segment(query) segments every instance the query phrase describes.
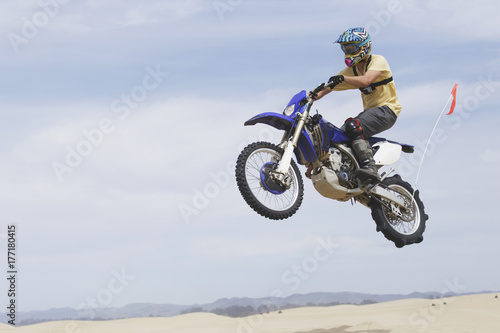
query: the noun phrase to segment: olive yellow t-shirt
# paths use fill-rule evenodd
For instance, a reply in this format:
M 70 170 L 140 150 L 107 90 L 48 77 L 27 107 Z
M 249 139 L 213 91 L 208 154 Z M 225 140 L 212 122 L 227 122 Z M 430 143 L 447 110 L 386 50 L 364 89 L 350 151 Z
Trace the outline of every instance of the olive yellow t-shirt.
M 386 105 L 399 117 L 402 108 L 397 97 L 394 81 L 376 87 L 372 93 L 368 94 L 361 93 L 363 102 L 363 108 L 365 110 Z M 392 74 L 388 63 L 384 57 L 380 55 L 371 55 L 371 59 L 365 72 L 371 70 L 380 71 L 381 74 L 374 83 L 390 78 Z M 332 89 L 338 91 L 352 89 L 358 89 L 358 88 L 345 82 L 343 82 Z M 353 67 L 347 67 L 341 71 L 340 71 L 338 75 L 355 76 Z

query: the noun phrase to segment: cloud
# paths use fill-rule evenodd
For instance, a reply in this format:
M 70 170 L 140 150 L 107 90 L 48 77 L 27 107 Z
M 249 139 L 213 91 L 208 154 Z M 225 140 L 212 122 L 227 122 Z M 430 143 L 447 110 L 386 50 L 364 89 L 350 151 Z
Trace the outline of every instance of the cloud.
M 500 162 L 500 150 L 488 149 L 486 149 L 481 156 L 484 162 L 488 163 L 492 163 L 494 164 Z
M 239 233 L 235 234 L 213 235 L 199 237 L 195 237 L 186 245 L 185 249 L 188 254 L 199 259 L 214 261 L 225 261 L 229 259 L 252 260 L 265 256 L 274 256 L 287 255 L 292 257 L 304 251 L 310 251 L 317 243 L 316 239 L 321 236 L 311 234 L 301 239 L 286 239 L 277 235 L 257 233 L 250 234 L 246 233 Z
M 84 1 L 83 8 L 79 13 L 82 22 L 87 22 L 87 26 L 94 28 L 102 28 L 102 26 L 93 27 L 91 23 L 98 21 L 102 24 L 108 24 L 112 27 L 118 27 L 148 25 L 159 23 L 170 23 L 179 21 L 189 19 L 199 13 L 210 9 L 205 0 L 192 0 L 182 1 L 178 0 L 168 1 L 149 1 L 145 3 L 134 2 L 126 3 L 116 0 L 101 1 L 93 0 Z
M 428 39 L 429 43 L 438 42 L 442 45 L 453 43 L 464 43 L 481 40 L 485 41 L 498 40 L 500 37 L 497 32 L 497 25 L 495 24 L 496 14 L 500 8 L 498 3 L 487 0 L 480 0 L 473 3 L 465 0 L 451 1 L 424 1 L 412 0 L 401 3 L 404 9 L 396 18 L 397 24 L 404 27 L 417 32 L 420 38 L 424 37 Z
M 5 18 L 9 18 L 10 25 L 17 23 L 24 17 L 42 25 L 42 19 L 38 23 L 36 16 L 40 13 L 45 13 L 52 20 L 47 24 L 63 25 L 72 32 L 71 28 L 86 27 L 91 30 L 101 29 L 105 27 L 113 27 L 147 25 L 160 22 L 171 22 L 188 19 L 203 11 L 212 10 L 205 0 L 177 0 L 165 1 L 153 0 L 146 3 L 138 2 L 125 2 L 117 0 L 87 0 L 78 2 L 53 0 L 43 1 L 29 0 L 13 4 L 3 11 Z
M 107 221 L 100 229 L 110 231 L 118 225 L 140 220 L 151 225 L 165 224 L 167 219 L 180 228 L 186 225 L 179 211 L 179 203 L 191 204 L 196 188 L 202 190 L 207 182 L 213 182 L 213 175 L 224 173 L 224 179 L 233 177 L 233 169 L 227 171 L 229 165 L 233 165 L 241 149 L 253 141 L 263 140 L 277 142 L 281 136 L 280 132 L 261 127 L 244 128 L 243 122 L 255 114 L 254 106 L 245 103 L 204 99 L 186 96 L 162 101 L 156 104 L 146 104 L 132 111 L 129 117 L 123 120 L 108 110 L 101 112 L 77 113 L 81 116 L 54 122 L 26 133 L 12 145 L 4 148 L 3 155 L 9 162 L 1 165 L 2 183 L 6 195 L 3 206 L 5 216 L 14 216 L 13 208 L 22 205 L 31 206 L 31 211 L 23 211 L 26 221 L 31 221 L 30 212 L 48 210 L 50 214 L 44 214 L 36 219 L 52 220 L 59 224 L 65 224 L 68 219 L 73 223 L 97 227 Z M 105 134 L 98 128 L 103 119 L 108 119 L 112 129 Z M 74 106 L 64 104 L 59 106 L 61 110 L 52 109 L 55 114 Z M 81 109 L 100 110 L 88 104 Z

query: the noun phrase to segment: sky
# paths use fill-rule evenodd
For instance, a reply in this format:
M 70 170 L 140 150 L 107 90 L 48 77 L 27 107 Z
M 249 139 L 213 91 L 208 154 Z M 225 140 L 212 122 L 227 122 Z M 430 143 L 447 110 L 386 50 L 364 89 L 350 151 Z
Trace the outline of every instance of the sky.
M 322 292 L 410 293 L 432 291 L 454 293 L 500 290 L 498 261 L 500 228 L 497 214 L 500 152 L 494 136 L 494 126 L 500 123 L 500 38 L 496 14 L 500 5 L 494 0 L 463 1 L 393 0 L 349 1 L 205 0 L 129 1 L 107 0 L 26 0 L 18 3 L 0 1 L 0 100 L 1 106 L 0 229 L 1 267 L 7 276 L 8 226 L 15 226 L 16 303 L 19 311 L 69 307 L 85 310 L 100 307 L 118 307 L 137 302 L 203 305 L 224 297 L 261 297 Z M 448 100 L 454 84 L 458 83 L 456 112 L 441 119 L 429 145 L 417 185 L 429 216 L 423 242 L 399 249 L 377 232 L 369 210 L 360 204 L 342 203 L 322 197 L 305 177 L 305 196 L 300 210 L 284 222 L 265 219 L 248 207 L 239 193 L 234 178 L 234 164 L 241 149 L 255 141 L 279 142 L 283 133 L 263 125 L 244 127 L 243 122 L 262 112 L 281 112 L 293 95 L 302 90 L 311 90 L 343 68 L 343 53 L 334 42 L 346 28 L 364 25 L 372 35 L 374 54 L 384 55 L 390 64 L 403 110 L 395 126 L 382 136 L 417 146 L 415 155 L 404 154 L 395 167 L 407 182 L 414 184 L 425 143 Z M 333 93 L 313 105 L 329 121 L 338 125 L 363 110 L 359 90 Z M 0 299 L 7 305 L 9 286 L 4 278 Z

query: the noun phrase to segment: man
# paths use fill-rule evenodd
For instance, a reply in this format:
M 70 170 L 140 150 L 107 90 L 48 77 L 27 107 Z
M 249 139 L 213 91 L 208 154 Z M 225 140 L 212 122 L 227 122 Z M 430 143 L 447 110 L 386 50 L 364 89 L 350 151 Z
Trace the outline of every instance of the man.
M 371 41 L 370 36 L 364 28 L 357 27 L 346 30 L 334 43 L 339 43 L 345 55 L 345 63 L 347 67 L 334 76 L 330 78 L 329 83 L 333 83 L 333 89 L 327 88 L 317 94 L 316 101 L 334 90 L 360 89 L 362 93 L 364 111 L 354 118 L 349 118 L 342 127 L 349 139 L 353 150 L 362 167 L 357 170 L 355 176 L 362 180 L 381 181 L 373 157 L 373 153 L 369 144 L 366 139 L 393 126 L 401 110 L 401 106 L 398 100 L 390 68 L 384 57 L 379 55 L 371 55 Z

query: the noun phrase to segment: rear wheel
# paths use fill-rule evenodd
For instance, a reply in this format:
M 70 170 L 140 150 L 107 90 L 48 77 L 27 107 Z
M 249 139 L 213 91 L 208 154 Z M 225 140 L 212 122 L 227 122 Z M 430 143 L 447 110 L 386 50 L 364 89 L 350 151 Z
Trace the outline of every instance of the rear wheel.
M 289 179 L 285 183 L 274 180 L 273 172 L 277 167 L 282 156 L 283 150 L 279 147 L 267 142 L 257 142 L 249 145 L 240 153 L 236 165 L 236 178 L 238 187 L 242 196 L 249 206 L 261 215 L 271 219 L 278 220 L 285 219 L 293 215 L 301 205 L 303 197 L 303 181 L 296 164 L 292 159 L 288 173 L 284 176 Z
M 404 207 L 393 204 L 391 201 L 381 198 L 372 199 L 370 204 L 372 211 L 372 216 L 377 224 L 377 231 L 381 231 L 386 238 L 394 242 L 398 248 L 415 243 L 420 243 L 423 239 L 423 235 L 428 217 L 424 210 L 424 206 L 419 197 L 419 191 L 414 192 L 410 184 L 402 180 L 399 174 L 384 180 L 381 185 L 390 190 L 402 199 L 405 203 Z

